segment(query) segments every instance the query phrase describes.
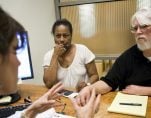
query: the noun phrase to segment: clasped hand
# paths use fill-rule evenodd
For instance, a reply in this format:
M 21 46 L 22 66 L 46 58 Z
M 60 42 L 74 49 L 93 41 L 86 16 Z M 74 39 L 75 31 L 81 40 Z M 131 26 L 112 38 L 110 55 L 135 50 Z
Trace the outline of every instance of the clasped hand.
M 65 49 L 63 44 L 56 44 L 54 48 L 54 54 L 55 54 L 59 56 L 61 56 L 64 52 L 65 54 L 66 49 Z

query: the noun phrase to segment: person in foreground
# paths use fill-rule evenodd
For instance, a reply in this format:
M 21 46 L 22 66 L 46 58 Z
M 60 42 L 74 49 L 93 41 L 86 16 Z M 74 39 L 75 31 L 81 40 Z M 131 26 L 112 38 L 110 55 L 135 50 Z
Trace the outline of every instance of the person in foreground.
M 23 48 L 24 46 L 24 35 L 22 34 L 26 33 L 25 30 L 21 24 L 20 24 L 8 14 L 0 7 L 0 95 L 1 97 L 10 94 L 15 93 L 17 90 L 18 71 L 18 67 L 20 63 L 16 55 L 17 51 L 18 50 Z M 62 104 L 57 102 L 56 98 L 57 99 L 59 97 L 58 93 L 61 89 L 62 91 L 63 86 L 61 82 L 60 82 L 55 85 L 42 96 L 34 102 L 26 109 L 9 117 L 10 118 L 35 118 L 38 114 L 47 110 L 50 108 L 55 107 L 61 106 Z M 95 91 L 93 91 L 92 94 L 91 98 L 85 106 L 80 108 L 80 106 L 79 105 L 80 111 L 77 108 L 78 106 L 75 101 L 74 103 L 78 118 L 84 117 L 83 116 L 82 111 L 85 112 L 90 111 L 90 116 L 93 116 L 94 111 L 97 110 L 99 103 L 100 96 L 95 97 Z M 89 106 L 93 106 L 94 103 L 96 105 L 93 107 L 93 111 L 92 108 Z
M 77 89 L 79 91 L 82 87 L 86 85 L 86 83 L 93 83 L 97 81 L 99 79 L 94 59 L 95 59 L 95 55 L 85 46 L 81 44 L 72 44 L 72 33 L 73 31 L 71 23 L 68 20 L 64 19 L 60 19 L 62 20 L 57 20 L 54 24 L 52 28 L 52 33 L 54 37 L 55 45 L 55 47 L 51 50 L 46 53 L 44 57 L 44 64 L 43 62 L 44 69 L 44 73 L 43 78 L 45 85 L 49 88 L 53 85 L 59 81 L 61 81 L 63 83 L 64 87 L 69 88 Z
M 140 9 L 132 16 L 131 21 L 131 30 L 132 34 L 134 34 L 136 42 L 136 45 L 133 46 L 129 49 L 124 52 L 116 61 L 105 77 L 102 77 L 100 80 L 93 84 L 84 88 L 80 91 L 79 95 L 77 98 L 77 102 L 84 105 L 89 98 L 90 96 L 90 91 L 92 91 L 92 88 L 95 88 L 97 92 L 98 93 L 102 94 L 107 93 L 107 92 L 116 90 L 117 88 L 124 93 L 131 94 L 142 95 L 146 95 L 151 96 L 151 8 L 144 8 Z
M 14 19 L 10 16 L 0 7 L 0 95 L 1 97 L 4 96 L 11 94 L 16 93 L 17 89 L 18 73 L 18 67 L 20 63 L 16 55 L 17 51 L 18 50 L 24 47 L 24 38 L 22 37 L 25 32 L 24 28 Z M 61 88 L 62 90 L 62 85 L 63 84 L 59 83 L 56 85 L 45 94 L 36 101 L 24 112 L 27 117 L 31 118 L 35 117 L 38 113 L 42 112 L 48 109 L 48 108 L 57 106 L 57 105 L 53 99 L 57 98 L 56 92 L 57 93 Z M 20 36 L 20 38 L 17 37 Z

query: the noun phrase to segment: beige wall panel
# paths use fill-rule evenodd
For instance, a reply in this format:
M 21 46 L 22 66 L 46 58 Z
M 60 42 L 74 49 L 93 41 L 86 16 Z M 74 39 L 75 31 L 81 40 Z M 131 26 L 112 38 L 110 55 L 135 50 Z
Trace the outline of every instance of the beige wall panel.
M 84 44 L 90 48 L 95 54 L 108 54 L 106 55 L 115 54 L 119 54 L 131 46 L 135 43 L 135 41 L 129 29 L 130 29 L 130 19 L 133 14 L 136 10 L 136 0 L 126 0 L 122 1 L 118 1 L 110 2 L 99 3 L 80 5 L 64 7 L 61 7 L 61 17 L 63 18 L 67 18 L 72 23 L 73 27 L 73 42 L 75 43 L 79 43 Z

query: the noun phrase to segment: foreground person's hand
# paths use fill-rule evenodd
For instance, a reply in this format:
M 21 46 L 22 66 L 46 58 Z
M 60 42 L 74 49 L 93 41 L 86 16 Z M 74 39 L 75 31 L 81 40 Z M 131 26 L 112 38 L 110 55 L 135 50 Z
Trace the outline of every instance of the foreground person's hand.
M 58 82 L 60 83 L 58 83 L 51 88 L 51 89 L 38 99 L 34 102 L 33 103 L 32 105 L 28 107 L 25 111 L 25 116 L 29 118 L 34 118 L 37 114 L 45 111 L 49 109 L 50 108 L 59 106 L 63 105 L 61 104 L 62 103 L 58 104 L 55 99 L 56 99 L 60 96 L 57 94 L 61 89 L 62 91 L 63 86 L 62 83 Z
M 98 111 L 100 104 L 100 95 L 97 95 L 96 97 L 95 89 L 93 89 L 89 100 L 84 106 L 79 105 L 76 100 L 77 99 L 71 98 L 70 98 L 74 107 L 76 111 L 77 115 L 78 118 L 93 118 L 95 113 Z

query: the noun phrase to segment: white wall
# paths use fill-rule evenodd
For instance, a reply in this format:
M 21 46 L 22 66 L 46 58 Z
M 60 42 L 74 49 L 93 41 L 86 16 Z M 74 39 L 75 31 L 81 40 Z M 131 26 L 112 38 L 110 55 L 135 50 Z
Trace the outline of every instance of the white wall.
M 144 7 L 151 7 L 151 0 L 137 0 L 137 9 Z
M 53 24 L 56 18 L 55 17 L 54 0 L 0 0 L 0 6 L 1 6 L 8 12 L 25 27 L 28 32 L 30 44 L 31 53 L 33 65 L 34 75 L 34 79 L 28 80 L 23 81 L 23 83 L 39 84 L 43 84 L 43 70 L 42 65 L 43 61 L 43 57 L 46 51 L 48 51 L 54 45 L 53 38 L 50 31 L 51 31 L 52 24 Z

